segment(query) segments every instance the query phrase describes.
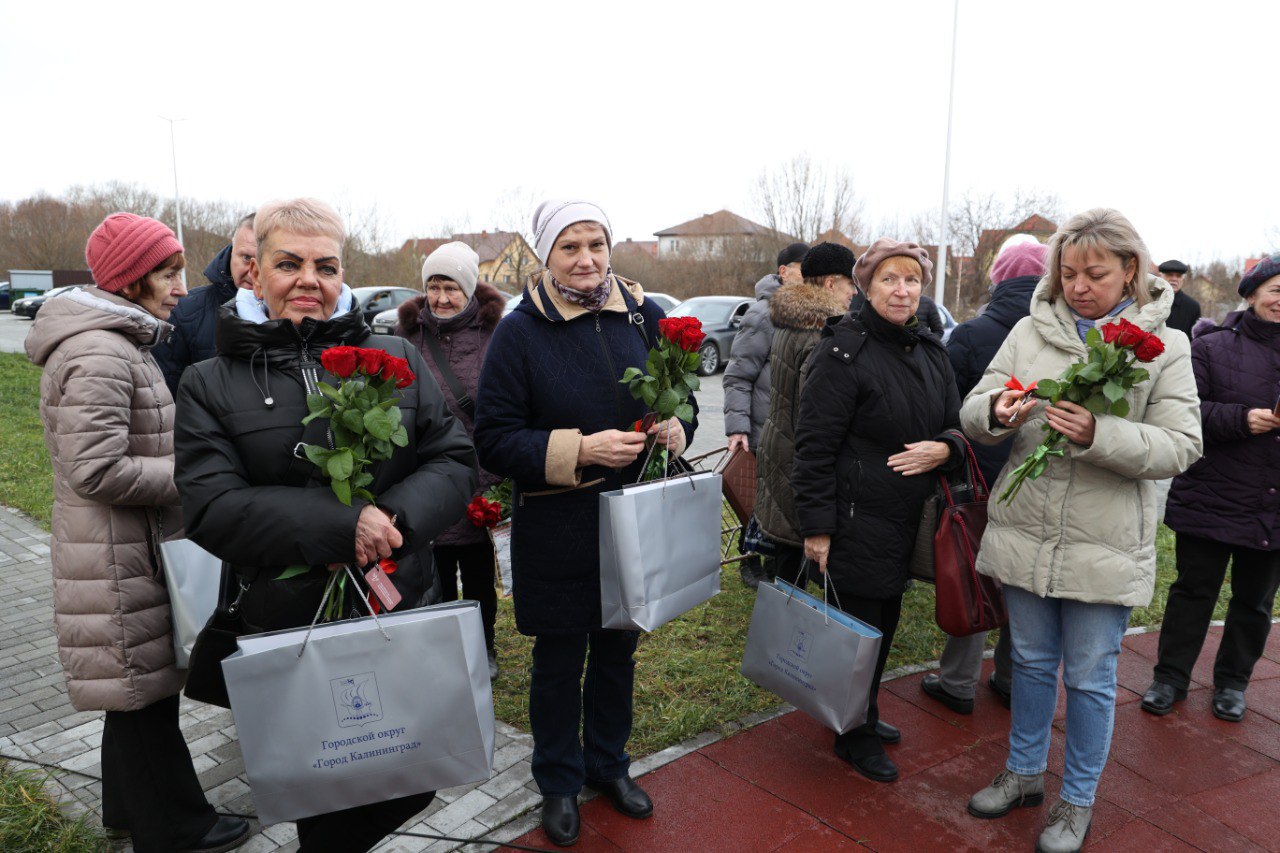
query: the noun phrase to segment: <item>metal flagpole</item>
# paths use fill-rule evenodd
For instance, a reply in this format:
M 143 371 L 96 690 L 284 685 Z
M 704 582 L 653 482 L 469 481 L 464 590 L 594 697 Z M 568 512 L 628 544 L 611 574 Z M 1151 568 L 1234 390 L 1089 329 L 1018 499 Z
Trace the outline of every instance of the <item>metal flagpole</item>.
M 164 120 L 170 122 L 171 152 L 174 183 L 177 237 L 179 243 L 183 243 L 183 233 L 181 207 L 176 160 L 176 145 L 174 131 L 175 122 L 184 120 L 159 116 Z M 187 282 L 185 265 L 181 272 L 184 288 Z
M 943 189 L 941 215 L 940 242 L 938 252 L 938 272 L 936 282 L 935 298 L 938 304 L 945 307 L 945 293 L 949 244 L 948 222 L 949 214 L 949 185 L 953 115 L 958 22 L 959 0 L 954 0 L 953 13 L 953 33 L 949 89 Z

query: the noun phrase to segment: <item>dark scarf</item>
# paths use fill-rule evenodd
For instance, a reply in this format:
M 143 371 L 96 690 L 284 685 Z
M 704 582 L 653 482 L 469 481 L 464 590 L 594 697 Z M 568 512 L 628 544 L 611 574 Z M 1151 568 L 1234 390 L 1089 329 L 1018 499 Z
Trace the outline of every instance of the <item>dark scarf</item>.
M 429 301 L 424 301 L 419 319 L 423 327 L 431 333 L 438 336 L 452 334 L 471 325 L 479 310 L 479 302 L 474 295 L 462 310 L 455 315 L 447 318 L 440 318 L 430 312 Z
M 613 277 L 611 269 L 606 274 L 602 283 L 591 291 L 585 293 L 574 290 L 563 285 L 548 273 L 549 280 L 560 296 L 572 304 L 579 306 L 592 313 L 598 313 L 607 302 L 612 292 Z

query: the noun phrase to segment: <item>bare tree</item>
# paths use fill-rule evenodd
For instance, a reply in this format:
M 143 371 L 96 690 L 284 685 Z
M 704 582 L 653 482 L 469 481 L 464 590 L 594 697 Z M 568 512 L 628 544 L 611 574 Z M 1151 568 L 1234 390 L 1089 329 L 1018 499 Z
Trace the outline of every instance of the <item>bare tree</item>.
M 776 169 L 766 169 L 758 177 L 755 188 L 755 202 L 766 225 L 777 234 L 788 235 L 809 242 L 828 229 L 836 228 L 856 242 L 864 237 L 863 205 L 857 195 L 851 175 L 844 169 L 829 169 L 813 162 L 807 154 L 800 154 Z

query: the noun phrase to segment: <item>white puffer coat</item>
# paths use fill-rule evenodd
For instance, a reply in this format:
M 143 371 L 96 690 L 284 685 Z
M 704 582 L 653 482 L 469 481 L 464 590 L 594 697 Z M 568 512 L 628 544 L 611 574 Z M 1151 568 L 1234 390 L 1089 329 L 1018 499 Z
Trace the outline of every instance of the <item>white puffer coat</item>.
M 997 502 L 1013 470 L 1044 438 L 1045 404 L 1015 431 L 1001 427 L 991 418 L 993 401 L 1013 374 L 1022 382 L 1056 378 L 1070 365 L 1087 355 L 1065 300 L 1048 301 L 1048 278 L 1044 278 L 1032 296 L 1031 315 L 1017 323 L 961 409 L 963 431 L 974 441 L 991 444 L 1013 437 L 1012 455 L 992 490 L 988 524 L 978 557 L 978 571 L 1040 596 L 1140 607 L 1150 603 L 1155 578 L 1156 482 L 1185 471 L 1203 452 L 1198 397 L 1186 335 L 1165 325 L 1174 293 L 1162 279 L 1149 279 L 1151 299 L 1143 308 L 1133 303 L 1118 315 L 1161 337 L 1166 351 L 1146 366 L 1152 377 L 1128 391 L 1128 416 L 1098 415 L 1093 445 L 1086 448 L 1067 442 L 1065 457 L 1051 458 L 1043 476 L 1026 482 L 1010 506 Z

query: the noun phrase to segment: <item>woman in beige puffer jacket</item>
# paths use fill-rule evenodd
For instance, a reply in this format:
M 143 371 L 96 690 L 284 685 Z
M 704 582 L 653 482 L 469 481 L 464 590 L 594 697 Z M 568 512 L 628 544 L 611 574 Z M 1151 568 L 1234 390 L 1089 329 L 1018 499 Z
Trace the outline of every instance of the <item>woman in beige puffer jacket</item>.
M 246 821 L 218 817 L 204 796 L 178 722 L 178 695 L 186 676 L 175 665 L 169 597 L 159 572 L 158 542 L 181 529 L 179 499 L 174 480 L 174 402 L 150 351 L 172 329 L 165 320 L 184 292 L 182 247 L 168 228 L 155 220 L 122 213 L 109 216 L 90 237 L 85 253 L 98 286 L 61 295 L 44 305 L 24 344 L 30 360 L 43 368 L 40 411 L 54 474 L 52 545 L 55 626 L 71 704 L 79 711 L 106 710 L 102 738 L 102 821 L 108 829 L 130 833 L 135 851 L 230 850 L 248 835 Z
M 1149 253 L 1128 220 L 1114 210 L 1096 209 L 1073 217 L 1050 240 L 1045 276 L 1033 294 L 1030 315 L 1017 323 L 961 409 L 962 428 L 972 440 L 991 444 L 1013 437 L 1012 456 L 991 490 L 1001 495 L 1014 468 L 1044 439 L 1046 424 L 1066 436 L 1063 457 L 1051 457 L 1041 477 L 1027 481 L 1008 505 L 993 500 L 977 559 L 977 571 L 1001 580 L 1009 616 L 1013 665 L 1010 751 L 1005 770 L 969 800 L 968 812 L 980 818 L 998 818 L 1016 807 L 1041 803 L 1061 667 L 1066 693 L 1066 742 L 1060 797 L 1035 848 L 1046 853 L 1079 851 L 1090 826 L 1096 788 L 1106 761 L 1114 723 L 1117 662 L 1131 607 L 1149 604 L 1155 579 L 1156 482 L 1184 471 L 1203 453 L 1198 397 L 1186 335 L 1165 325 L 1174 294 L 1165 282 L 1147 276 Z M 1086 358 L 1086 332 L 1124 318 L 1162 339 L 1165 351 L 1145 366 L 1151 376 L 1127 391 L 1128 415 L 1096 414 L 1069 402 L 1024 404 L 1022 392 L 1004 387 L 1013 375 L 1023 383 L 1058 378 L 1069 365 Z

